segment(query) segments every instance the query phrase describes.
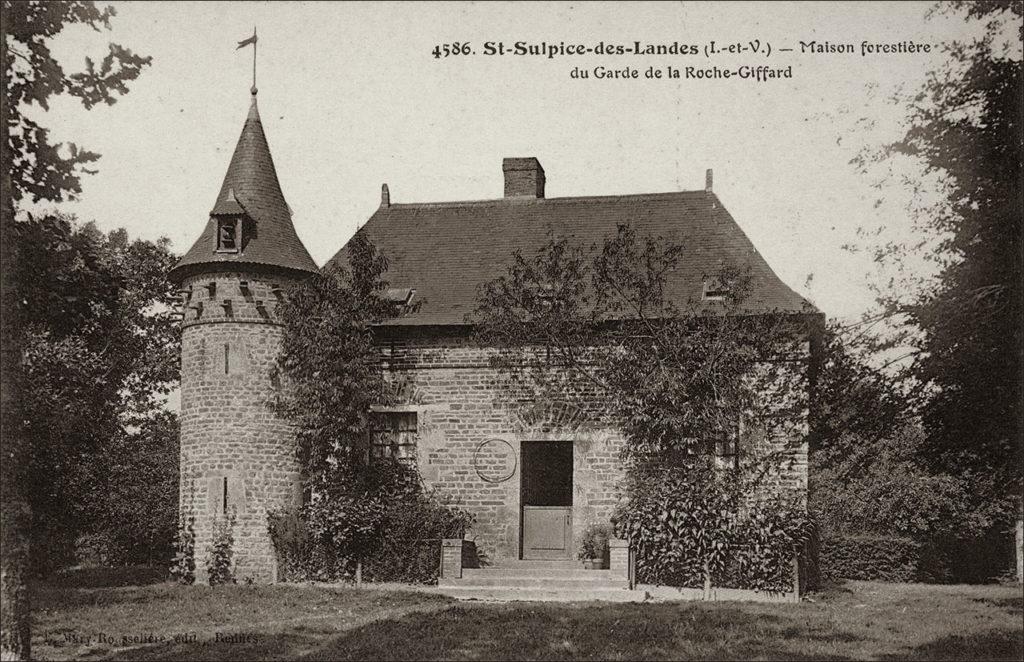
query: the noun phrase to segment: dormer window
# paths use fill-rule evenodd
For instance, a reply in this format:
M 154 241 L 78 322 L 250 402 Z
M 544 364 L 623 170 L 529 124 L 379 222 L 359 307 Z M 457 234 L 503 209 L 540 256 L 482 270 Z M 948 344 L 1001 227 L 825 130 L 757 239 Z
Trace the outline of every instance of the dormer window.
M 703 281 L 702 301 L 725 301 L 730 294 L 730 290 L 727 284 L 716 278 L 710 278 Z
M 546 309 L 552 309 L 555 303 L 557 294 L 556 293 L 555 286 L 551 284 L 541 284 L 537 291 L 537 297 L 541 305 Z
M 217 222 L 217 237 L 216 252 L 222 252 L 235 253 L 240 252 L 241 246 L 241 234 L 242 226 L 241 217 L 234 217 L 230 218 L 219 218 Z

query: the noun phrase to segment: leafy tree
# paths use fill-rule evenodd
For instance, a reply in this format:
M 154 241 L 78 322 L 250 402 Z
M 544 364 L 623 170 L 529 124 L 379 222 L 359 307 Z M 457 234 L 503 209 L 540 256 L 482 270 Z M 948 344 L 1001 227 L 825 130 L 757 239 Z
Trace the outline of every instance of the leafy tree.
M 87 59 L 84 72 L 68 73 L 52 58 L 47 43 L 67 26 L 81 23 L 96 29 L 109 26 L 113 8 L 98 9 L 92 2 L 19 2 L 4 0 L 0 6 L 0 55 L 4 71 L 4 94 L 0 109 L 0 122 L 5 128 L 7 141 L 0 153 L 0 169 L 3 179 L 0 188 L 0 281 L 3 287 L 2 310 L 4 346 L 2 354 L 3 409 L 2 454 L 4 458 L 0 518 L 4 551 L 0 587 L 0 654 L 6 659 L 26 659 L 30 657 L 29 603 L 25 582 L 25 570 L 28 557 L 26 536 L 28 479 L 24 458 L 29 442 L 18 435 L 16 408 L 22 385 L 18 362 L 22 350 L 17 340 L 19 320 L 13 275 L 17 270 L 13 228 L 16 202 L 31 200 L 58 201 L 80 193 L 79 176 L 99 156 L 70 144 L 64 149 L 51 143 L 46 129 L 24 114 L 34 104 L 45 110 L 52 96 L 66 93 L 81 99 L 87 109 L 100 102 L 111 104 L 149 61 L 113 43 L 98 69 L 95 63 Z
M 675 302 L 666 295 L 666 277 L 679 266 L 684 248 L 656 237 L 640 237 L 626 225 L 590 252 L 554 237 L 535 257 L 516 252 L 506 274 L 482 286 L 474 316 L 479 345 L 499 349 L 492 363 L 510 378 L 511 400 L 567 399 L 624 435 L 628 501 L 616 517 L 620 532 L 629 534 L 640 549 L 639 569 L 656 582 L 698 576 L 707 590 L 730 561 L 741 562 L 744 548 L 756 546 L 758 523 L 775 522 L 770 505 L 792 526 L 773 543 L 786 549 L 778 556 L 791 559 L 808 523 L 799 491 L 795 502 L 780 484 L 779 473 L 805 440 L 807 420 L 807 317 L 751 310 L 746 304 L 750 276 L 733 267 L 712 275 L 728 286 L 730 294 L 724 302 Z M 749 587 L 780 588 L 781 568 L 746 563 L 746 571 L 771 574 L 747 577 Z M 715 448 L 735 443 L 743 448 L 743 460 L 729 470 L 712 457 Z
M 174 426 L 173 419 L 149 420 L 160 406 L 159 395 L 168 393 L 178 379 L 178 324 L 171 307 L 176 294 L 164 275 L 175 260 L 165 242 L 130 241 L 123 229 L 104 235 L 91 224 L 79 225 L 67 217 L 52 215 L 18 222 L 14 227 L 18 270 L 14 275 L 19 305 L 22 389 L 19 405 L 20 433 L 30 446 L 25 455 L 27 474 L 32 486 L 33 540 L 40 545 L 34 557 L 40 572 L 70 560 L 77 535 L 90 531 L 86 524 L 97 512 L 98 504 L 113 505 L 110 500 L 95 501 L 96 492 L 109 486 L 110 471 L 98 463 L 131 441 L 146 443 L 146 436 L 125 433 L 125 425 L 139 425 L 145 434 L 157 433 L 160 424 Z M 141 472 L 129 473 L 138 489 Z M 160 467 L 166 482 L 168 465 Z M 131 455 L 117 462 L 131 462 Z
M 179 426 L 176 413 L 160 411 L 141 421 L 137 428 L 119 430 L 101 446 L 95 458 L 78 466 L 78 472 L 72 482 L 82 486 L 87 534 L 100 558 L 106 564 L 140 565 L 170 560 L 178 515 L 179 453 Z
M 1005 523 L 1013 509 L 1010 497 L 1021 492 L 1021 303 L 1022 289 L 1021 248 L 1023 208 L 1020 192 L 1022 146 L 1020 48 L 998 48 L 1001 38 L 1024 37 L 1021 3 L 1008 1 L 942 3 L 934 11 L 986 20 L 986 33 L 978 42 L 950 44 L 947 64 L 932 74 L 911 97 L 896 99 L 907 106 L 907 129 L 902 138 L 877 150 L 866 149 L 855 162 L 867 172 L 871 166 L 898 157 L 911 157 L 921 165 L 921 178 L 938 177 L 943 197 L 937 204 L 914 210 L 915 238 L 873 247 L 880 263 L 897 265 L 907 257 L 923 257 L 938 266 L 938 277 L 912 290 L 883 289 L 880 293 L 881 314 L 899 320 L 902 325 L 882 350 L 897 344 L 910 346 L 908 371 L 926 395 L 919 408 L 926 434 L 918 452 L 932 472 L 959 476 L 977 486 L 971 500 L 980 508 L 1002 507 Z
M 285 330 L 276 378 L 285 380 L 286 388 L 281 390 L 280 412 L 297 424 L 300 461 L 312 486 L 319 486 L 337 463 L 348 466 L 362 462 L 371 405 L 388 404 L 390 395 L 381 369 L 379 352 L 374 345 L 372 324 L 399 315 L 400 308 L 385 298 L 387 261 L 362 234 L 357 234 L 348 244 L 349 266 L 333 266 L 293 287 L 279 311 Z
M 978 487 L 957 475 L 931 473 L 920 461 L 921 446 L 927 442 L 920 426 L 909 423 L 878 439 L 868 439 L 849 433 L 838 443 L 816 453 L 815 461 L 813 504 L 822 527 L 830 533 L 900 535 L 933 538 L 944 536 L 960 537 L 981 535 L 991 527 L 997 512 L 979 509 L 972 504 L 971 493 Z
M 298 453 L 312 499 L 300 512 L 271 513 L 268 524 L 289 578 L 331 580 L 354 576 L 356 564 L 367 564 L 369 578 L 429 582 L 436 574 L 437 560 L 418 552 L 415 541 L 445 537 L 464 530 L 473 519 L 432 492 L 425 490 L 416 469 L 388 457 L 368 463 L 369 420 L 372 406 L 394 403 L 401 395 L 395 381 L 385 375 L 372 325 L 404 313 L 400 305 L 386 297 L 386 259 L 361 232 L 348 243 L 348 265 L 331 267 L 293 287 L 279 310 L 285 329 L 276 377 L 281 382 L 279 412 L 297 425 Z
M 859 440 L 877 440 L 886 438 L 911 420 L 915 410 L 913 405 L 920 397 L 912 388 L 906 387 L 902 375 L 894 375 L 886 368 L 878 366 L 871 353 L 874 339 L 862 324 L 843 325 L 831 320 L 822 332 L 819 351 L 820 361 L 810 412 L 814 433 L 811 451 L 821 449 L 843 454 L 848 453 L 847 443 Z
M 51 97 L 64 94 L 77 98 L 87 110 L 100 103 L 114 104 L 118 96 L 128 93 L 127 84 L 138 77 L 151 58 L 137 55 L 120 45 L 111 43 L 107 54 L 99 64 L 86 57 L 84 72 L 66 72 L 51 54 L 48 43 L 69 25 L 84 24 L 98 31 L 102 28 L 110 29 L 110 22 L 116 13 L 113 7 L 100 8 L 90 1 L 50 2 L 17 2 L 3 0 L 5 35 L 3 57 L 4 65 L 8 162 L 3 165 L 11 174 L 14 199 L 53 202 L 75 197 L 81 192 L 80 175 L 91 172 L 85 167 L 99 158 L 98 154 L 80 148 L 73 143 L 51 144 L 48 131 L 28 116 L 24 111 L 34 105 L 48 111 Z

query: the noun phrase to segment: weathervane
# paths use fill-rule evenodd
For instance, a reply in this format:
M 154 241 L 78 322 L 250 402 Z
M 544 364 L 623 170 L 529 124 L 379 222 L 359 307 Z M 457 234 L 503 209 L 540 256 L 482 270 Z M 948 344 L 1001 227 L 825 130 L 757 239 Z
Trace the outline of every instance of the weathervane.
M 253 44 L 253 80 L 251 90 L 251 94 L 255 96 L 258 91 L 256 85 L 256 49 L 257 41 L 256 26 L 254 26 L 254 31 L 252 36 L 244 40 L 238 42 L 237 50 L 250 44 Z

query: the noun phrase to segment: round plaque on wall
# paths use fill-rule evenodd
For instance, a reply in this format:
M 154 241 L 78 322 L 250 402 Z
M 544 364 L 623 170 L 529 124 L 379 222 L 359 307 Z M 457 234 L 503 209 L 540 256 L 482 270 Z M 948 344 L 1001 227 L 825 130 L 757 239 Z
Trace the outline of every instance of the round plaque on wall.
M 515 475 L 518 460 L 515 451 L 510 443 L 502 439 L 493 438 L 485 440 L 478 445 L 473 456 L 473 466 L 480 478 L 490 483 L 501 483 L 510 479 Z

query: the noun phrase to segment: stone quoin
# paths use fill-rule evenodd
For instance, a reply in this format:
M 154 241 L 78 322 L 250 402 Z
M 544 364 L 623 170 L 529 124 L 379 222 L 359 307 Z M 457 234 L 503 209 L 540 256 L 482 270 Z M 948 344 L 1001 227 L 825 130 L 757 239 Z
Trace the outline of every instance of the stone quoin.
M 581 385 L 569 401 L 530 402 L 514 397 L 502 375 L 488 363 L 493 350 L 474 345 L 466 315 L 474 309 L 478 286 L 502 274 L 516 249 L 530 255 L 545 243 L 549 231 L 589 247 L 628 222 L 640 234 L 659 235 L 686 247 L 682 267 L 665 282 L 668 296 L 681 302 L 715 296 L 705 276 L 730 263 L 749 268 L 753 280 L 748 312 L 782 311 L 795 317 L 820 319 L 820 314 L 776 276 L 713 192 L 710 170 L 701 190 L 650 194 L 547 198 L 545 171 L 536 157 L 503 159 L 504 197 L 492 200 L 414 204 L 394 202 L 385 184 L 379 206 L 361 230 L 389 260 L 388 281 L 392 294 L 421 305 L 374 329 L 386 376 L 400 386 L 406 401 L 373 413 L 390 441 L 373 452 L 404 457 L 415 463 L 426 485 L 454 497 L 477 518 L 468 536 L 489 562 L 574 558 L 581 534 L 589 524 L 607 523 L 618 498 L 622 441 L 598 395 Z M 300 504 L 303 495 L 293 428 L 270 408 L 277 388 L 272 373 L 283 331 L 275 312 L 290 286 L 318 270 L 296 233 L 278 181 L 253 92 L 251 109 L 204 231 L 169 276 L 181 286 L 183 318 L 181 390 L 181 514 L 195 518 L 197 580 L 205 580 L 203 557 L 218 519 L 235 515 L 235 576 L 268 583 L 277 579 L 277 564 L 267 530 L 267 512 Z M 802 493 L 807 485 L 807 444 L 794 451 L 779 480 Z M 329 262 L 347 262 L 344 246 Z

